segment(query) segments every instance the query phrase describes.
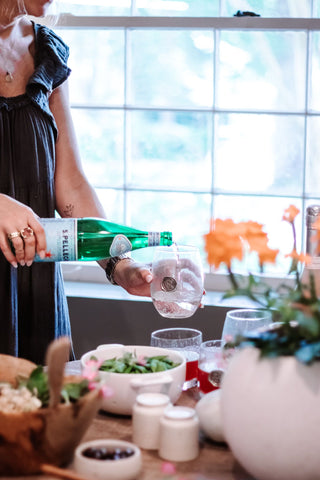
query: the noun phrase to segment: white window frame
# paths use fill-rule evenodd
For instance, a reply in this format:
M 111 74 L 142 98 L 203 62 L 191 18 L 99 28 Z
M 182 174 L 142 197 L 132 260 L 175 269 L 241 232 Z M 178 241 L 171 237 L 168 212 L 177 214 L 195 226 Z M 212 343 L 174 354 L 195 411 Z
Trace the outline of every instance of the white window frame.
M 309 33 L 315 31 L 320 31 L 320 19 L 316 18 L 273 18 L 251 17 L 156 17 L 130 16 L 125 17 L 99 16 L 77 16 L 70 14 L 61 14 L 55 26 L 56 29 L 63 28 L 111 28 L 132 29 L 136 28 L 157 29 L 213 29 L 215 37 L 222 30 L 244 30 L 305 31 L 308 36 L 308 49 L 309 47 Z M 104 272 L 97 264 L 82 262 L 63 264 L 64 279 L 68 281 L 85 282 L 106 282 Z M 225 291 L 230 286 L 226 275 L 218 273 L 208 273 L 205 277 L 205 288 L 209 291 Z M 276 277 L 268 277 L 273 285 L 282 282 L 284 277 L 278 276 Z M 306 80 L 307 90 L 309 87 L 309 68 L 306 68 Z M 52 26 L 52 19 L 44 19 L 44 23 Z M 213 108 L 213 112 L 219 112 L 218 108 Z M 306 57 L 309 63 L 309 50 Z M 306 111 L 306 115 L 313 114 Z

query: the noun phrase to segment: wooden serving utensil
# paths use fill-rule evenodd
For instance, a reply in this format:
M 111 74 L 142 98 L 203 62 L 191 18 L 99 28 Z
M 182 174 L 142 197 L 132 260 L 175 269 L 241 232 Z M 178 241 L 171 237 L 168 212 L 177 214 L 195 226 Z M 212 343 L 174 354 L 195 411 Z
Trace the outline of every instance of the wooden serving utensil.
M 46 356 L 46 362 L 48 370 L 48 377 L 50 397 L 49 402 L 49 407 L 55 407 L 61 402 L 61 390 L 63 383 L 65 363 L 68 361 L 70 349 L 70 340 L 66 337 L 60 337 L 49 345 Z M 61 468 L 54 465 L 46 464 L 41 464 L 40 469 L 42 473 L 52 475 L 61 478 L 71 480 L 87 480 L 85 478 L 70 470 Z
M 55 476 L 59 478 L 65 479 L 68 480 L 88 480 L 87 476 L 86 478 L 82 476 L 81 476 L 74 472 L 70 470 L 61 468 L 53 465 L 47 464 L 41 464 L 40 469 L 43 474 L 47 474 Z
M 68 337 L 60 337 L 49 345 L 46 356 L 46 362 L 48 369 L 48 377 L 50 398 L 49 399 L 49 407 L 56 407 L 60 403 L 61 397 L 61 390 L 63 382 L 65 363 L 69 360 L 70 345 L 70 341 Z

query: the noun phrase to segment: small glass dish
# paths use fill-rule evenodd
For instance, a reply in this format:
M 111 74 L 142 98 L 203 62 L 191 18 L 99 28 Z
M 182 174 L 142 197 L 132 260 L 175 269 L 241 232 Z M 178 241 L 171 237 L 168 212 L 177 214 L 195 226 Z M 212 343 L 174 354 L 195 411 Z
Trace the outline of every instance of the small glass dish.
M 142 466 L 141 452 L 138 446 L 130 442 L 114 439 L 100 439 L 81 443 L 75 450 L 73 465 L 73 469 L 82 476 L 97 480 L 133 480 L 137 478 Z M 87 456 L 96 452 L 101 452 L 95 454 L 101 457 L 96 459 L 92 456 Z

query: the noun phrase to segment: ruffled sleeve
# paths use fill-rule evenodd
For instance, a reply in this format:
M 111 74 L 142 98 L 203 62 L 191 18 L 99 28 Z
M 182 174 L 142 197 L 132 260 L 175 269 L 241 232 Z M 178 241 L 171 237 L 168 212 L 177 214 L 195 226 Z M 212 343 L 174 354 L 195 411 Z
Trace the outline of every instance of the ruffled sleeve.
M 29 84 L 38 84 L 44 87 L 50 91 L 56 88 L 67 79 L 71 71 L 67 64 L 69 53 L 69 48 L 57 34 L 44 25 L 34 24 L 35 38 L 35 71 L 30 79 Z
M 29 98 L 42 109 L 45 113 L 49 115 L 56 129 L 56 125 L 54 119 L 49 107 L 49 99 L 51 92 L 65 81 L 69 76 L 71 71 L 67 64 L 69 53 L 69 48 L 58 35 L 46 26 L 34 23 L 35 43 L 35 70 L 33 74 L 30 78 L 27 85 L 26 92 Z

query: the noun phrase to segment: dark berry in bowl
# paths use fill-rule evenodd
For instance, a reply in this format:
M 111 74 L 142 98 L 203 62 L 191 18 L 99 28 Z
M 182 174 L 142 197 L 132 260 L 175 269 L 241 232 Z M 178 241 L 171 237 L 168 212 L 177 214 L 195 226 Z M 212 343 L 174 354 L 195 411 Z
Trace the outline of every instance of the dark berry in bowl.
M 100 460 L 117 460 L 127 458 L 134 454 L 134 450 L 130 448 L 125 448 L 117 447 L 113 448 L 109 447 L 109 448 L 101 446 L 102 447 L 96 446 L 98 447 L 89 447 L 83 450 L 82 453 L 85 457 Z

